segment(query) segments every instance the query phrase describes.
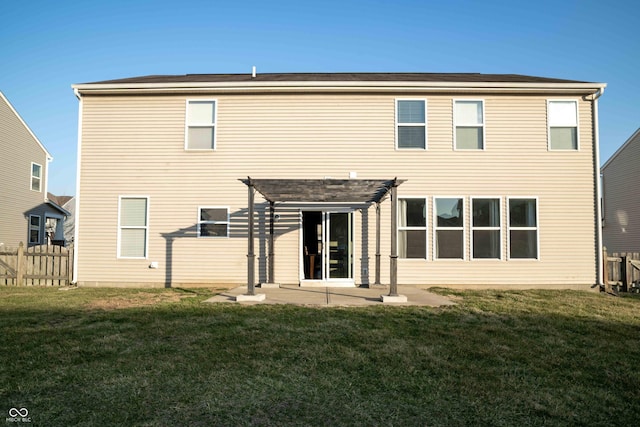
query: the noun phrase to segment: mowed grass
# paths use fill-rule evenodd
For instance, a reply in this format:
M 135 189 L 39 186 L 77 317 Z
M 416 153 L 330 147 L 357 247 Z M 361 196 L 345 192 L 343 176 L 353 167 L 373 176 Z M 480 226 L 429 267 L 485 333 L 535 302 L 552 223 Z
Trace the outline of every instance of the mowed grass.
M 452 291 L 439 288 L 436 292 L 454 297 L 458 305 L 444 308 L 406 307 L 312 308 L 292 306 L 202 304 L 216 291 L 172 289 L 153 290 L 79 289 L 65 292 L 50 288 L 0 288 L 0 411 L 7 415 L 9 408 L 28 408 L 31 425 L 56 426 L 216 426 L 284 426 L 289 425 L 316 426 L 477 426 L 627 426 L 640 425 L 640 297 L 613 297 L 596 293 L 568 291 Z

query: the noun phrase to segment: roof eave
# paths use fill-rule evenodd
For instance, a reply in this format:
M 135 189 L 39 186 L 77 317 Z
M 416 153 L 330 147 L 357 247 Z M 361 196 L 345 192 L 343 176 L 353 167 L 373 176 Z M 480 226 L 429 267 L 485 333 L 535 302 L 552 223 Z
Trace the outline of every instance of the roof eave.
M 45 154 L 48 161 L 53 161 L 53 157 L 46 148 L 23 119 L 21 116 L 13 106 L 10 101 L 6 98 L 4 94 L 0 90 L 0 99 L 4 100 L 4 101 L 12 112 L 17 118 L 30 135 L 36 142 Z
M 62 213 L 64 216 L 68 217 L 72 215 L 69 211 L 60 206 L 56 203 L 50 200 L 47 200 L 46 203 Z
M 601 172 L 605 170 L 626 148 L 640 133 L 640 128 L 639 128 L 621 145 L 609 159 L 605 162 L 601 168 Z
M 310 92 L 349 92 L 353 91 L 362 92 L 396 92 L 400 91 L 407 92 L 417 91 L 450 92 L 462 91 L 475 92 L 557 92 L 583 94 L 590 94 L 606 88 L 606 83 L 536 83 L 514 82 L 460 82 L 456 83 L 446 82 L 366 81 L 313 81 L 259 82 L 250 82 L 207 82 L 149 83 L 116 83 L 78 84 L 72 85 L 73 89 L 82 94 L 153 93 L 219 92 L 295 92 L 299 91 Z

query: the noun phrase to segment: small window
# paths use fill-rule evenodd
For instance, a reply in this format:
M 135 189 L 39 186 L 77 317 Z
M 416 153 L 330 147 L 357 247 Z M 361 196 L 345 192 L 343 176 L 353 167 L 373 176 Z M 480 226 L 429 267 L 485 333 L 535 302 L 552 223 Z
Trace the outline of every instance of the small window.
M 511 198 L 509 201 L 509 255 L 510 259 L 538 259 L 538 243 L 537 200 L 534 198 Z
M 472 259 L 501 259 L 501 225 L 500 198 L 472 198 Z
M 484 102 L 481 100 L 454 100 L 454 145 L 455 149 L 466 150 L 484 150 Z
M 229 210 L 225 207 L 199 207 L 198 224 L 198 237 L 228 237 L 229 233 Z
M 578 130 L 577 107 L 577 102 L 573 100 L 561 101 L 548 101 L 548 120 L 549 150 L 578 150 Z
M 118 258 L 147 258 L 148 232 L 148 197 L 120 197 L 119 220 L 119 231 Z
M 29 215 L 29 244 L 41 244 L 41 217 L 36 215 Z
M 31 190 L 39 192 L 41 191 L 42 175 L 42 166 L 36 163 L 31 163 Z
M 435 229 L 435 255 L 436 259 L 464 259 L 464 204 L 462 198 L 435 198 L 435 205 L 436 224 Z
M 187 102 L 187 118 L 186 141 L 185 145 L 187 150 L 215 150 L 216 109 L 216 100 L 191 100 Z
M 426 100 L 410 99 L 412 100 L 396 100 L 396 144 L 398 149 L 426 149 Z
M 399 222 L 398 227 L 398 245 L 400 258 L 417 258 L 426 259 L 427 255 L 426 234 L 426 198 L 402 198 L 398 200 L 398 218 Z

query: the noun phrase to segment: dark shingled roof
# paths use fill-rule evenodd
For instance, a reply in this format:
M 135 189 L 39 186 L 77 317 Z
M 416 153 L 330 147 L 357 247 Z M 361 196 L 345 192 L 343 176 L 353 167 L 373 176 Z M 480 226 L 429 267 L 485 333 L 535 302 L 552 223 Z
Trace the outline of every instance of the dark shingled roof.
M 512 74 L 451 73 L 257 73 L 256 77 L 252 78 L 251 73 L 245 74 L 197 74 L 175 75 L 152 75 L 94 82 L 84 84 L 118 84 L 189 83 L 244 82 L 329 82 L 333 81 L 350 82 L 371 82 L 375 81 L 384 82 L 440 82 L 463 83 L 586 83 L 588 82 L 561 79 Z

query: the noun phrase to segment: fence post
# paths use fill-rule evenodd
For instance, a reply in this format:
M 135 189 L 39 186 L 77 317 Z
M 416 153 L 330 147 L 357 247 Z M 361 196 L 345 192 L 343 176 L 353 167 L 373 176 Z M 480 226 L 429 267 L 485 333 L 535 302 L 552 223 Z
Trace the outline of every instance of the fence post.
M 24 261 L 24 246 L 23 242 L 20 242 L 17 250 L 16 271 L 16 286 L 22 286 L 24 278 L 25 272 L 26 263 Z
M 609 263 L 608 259 L 607 248 L 603 246 L 603 283 L 605 287 L 605 291 L 608 292 L 610 291 L 609 278 Z
M 624 259 L 625 265 L 625 270 L 624 287 L 625 291 L 629 290 L 633 281 L 633 267 L 631 263 L 632 258 L 632 253 L 628 252 L 625 255 Z
M 74 246 L 72 244 L 69 248 L 68 252 L 67 265 L 67 286 L 72 286 L 73 272 L 74 250 Z

